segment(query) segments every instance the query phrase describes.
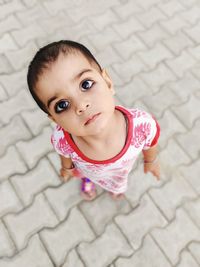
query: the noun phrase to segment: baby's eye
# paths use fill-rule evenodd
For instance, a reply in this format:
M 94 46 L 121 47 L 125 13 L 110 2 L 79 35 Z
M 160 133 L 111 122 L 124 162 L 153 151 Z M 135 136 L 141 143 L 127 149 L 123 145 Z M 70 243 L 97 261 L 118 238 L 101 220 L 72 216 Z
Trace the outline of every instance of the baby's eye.
M 81 86 L 83 90 L 83 91 L 87 90 L 91 88 L 94 82 L 90 80 L 86 80 L 82 82 Z
M 55 108 L 54 108 L 56 113 L 61 113 L 63 111 L 68 109 L 70 104 L 68 100 L 60 100 L 57 104 L 56 102 Z

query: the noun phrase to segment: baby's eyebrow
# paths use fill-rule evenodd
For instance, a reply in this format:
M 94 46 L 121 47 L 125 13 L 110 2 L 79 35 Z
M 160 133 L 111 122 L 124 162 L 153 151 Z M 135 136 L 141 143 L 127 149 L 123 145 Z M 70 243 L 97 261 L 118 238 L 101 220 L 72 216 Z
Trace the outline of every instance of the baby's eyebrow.
M 80 78 L 84 73 L 88 72 L 92 72 L 92 70 L 90 69 L 84 69 L 76 75 L 72 80 L 76 80 L 80 79 Z

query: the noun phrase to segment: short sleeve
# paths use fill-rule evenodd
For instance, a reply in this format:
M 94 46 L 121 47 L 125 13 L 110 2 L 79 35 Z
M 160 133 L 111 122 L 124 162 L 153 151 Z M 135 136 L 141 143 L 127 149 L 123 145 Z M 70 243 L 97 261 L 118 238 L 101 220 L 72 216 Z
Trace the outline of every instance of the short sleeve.
M 135 113 L 135 117 L 133 125 L 134 129 L 134 138 L 135 144 L 139 146 L 143 146 L 142 150 L 146 150 L 157 144 L 160 134 L 160 127 L 157 121 L 153 116 L 146 112 L 145 111 L 137 110 Z
M 60 126 L 56 125 L 56 126 L 54 130 L 52 135 L 51 136 L 51 142 L 53 146 L 57 153 L 65 157 L 70 158 L 70 154 L 72 153 L 72 149 L 71 148 L 67 142 L 66 138 L 65 138 L 63 130 Z

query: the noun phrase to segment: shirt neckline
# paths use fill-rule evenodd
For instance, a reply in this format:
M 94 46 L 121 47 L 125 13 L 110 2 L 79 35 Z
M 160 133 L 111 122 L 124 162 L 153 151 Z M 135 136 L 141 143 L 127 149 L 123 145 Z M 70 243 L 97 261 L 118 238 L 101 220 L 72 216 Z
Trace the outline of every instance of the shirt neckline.
M 125 117 L 126 120 L 127 118 L 127 133 L 126 142 L 124 146 L 120 152 L 115 156 L 109 159 L 105 160 L 94 160 L 89 158 L 85 155 L 82 152 L 74 142 L 71 136 L 68 132 L 63 130 L 65 137 L 66 138 L 68 143 L 78 155 L 80 157 L 84 160 L 90 163 L 99 164 L 106 164 L 111 163 L 116 161 L 124 155 L 130 146 L 133 129 L 133 122 L 131 118 L 131 113 L 126 109 L 121 106 L 117 106 L 114 108 L 122 112 Z

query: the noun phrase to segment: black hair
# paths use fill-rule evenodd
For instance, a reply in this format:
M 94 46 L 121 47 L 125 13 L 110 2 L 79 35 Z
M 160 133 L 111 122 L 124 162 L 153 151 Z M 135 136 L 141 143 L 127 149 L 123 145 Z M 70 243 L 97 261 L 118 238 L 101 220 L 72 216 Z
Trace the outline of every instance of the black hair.
M 97 67 L 99 71 L 102 71 L 101 67 L 95 58 L 89 50 L 83 45 L 77 42 L 76 42 L 69 40 L 59 40 L 61 41 L 54 42 L 47 45 L 39 49 L 38 51 L 33 58 L 28 67 L 27 80 L 29 90 L 32 96 L 38 105 L 45 113 L 49 114 L 49 113 L 44 103 L 40 100 L 35 91 L 36 84 L 38 81 L 40 76 L 44 71 L 44 70 L 49 68 L 51 64 L 55 62 L 60 54 L 62 53 L 64 54 L 78 52 L 82 53 L 87 59 L 90 63 L 94 63 Z

